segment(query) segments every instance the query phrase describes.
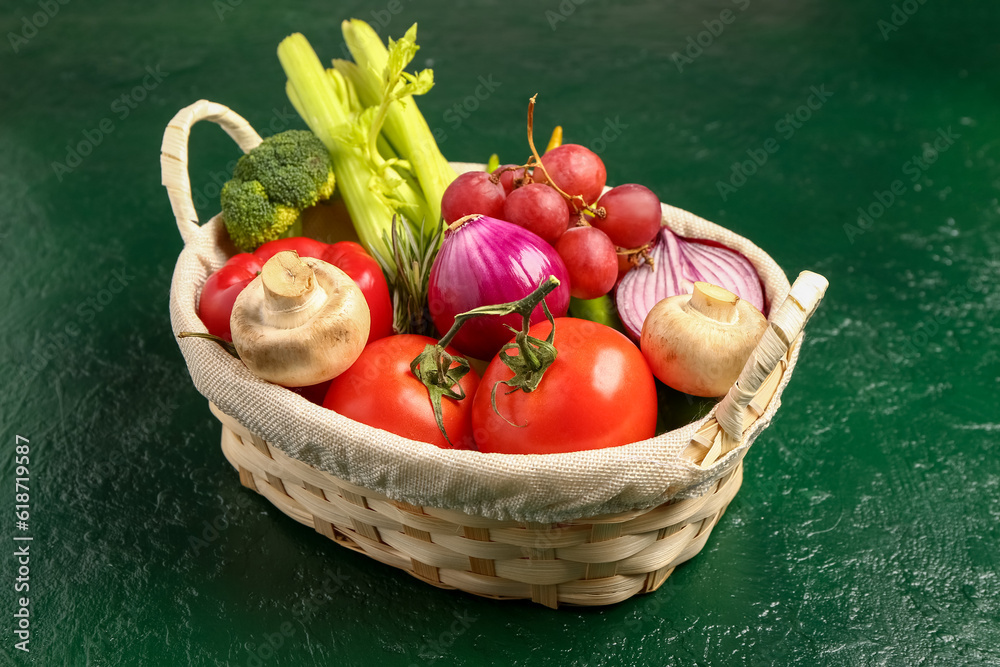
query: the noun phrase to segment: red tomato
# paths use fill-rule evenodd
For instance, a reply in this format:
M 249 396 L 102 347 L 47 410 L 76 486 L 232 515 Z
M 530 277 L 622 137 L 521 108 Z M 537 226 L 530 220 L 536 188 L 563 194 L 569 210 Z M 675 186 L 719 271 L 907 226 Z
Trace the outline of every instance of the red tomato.
M 199 315 L 210 333 L 231 341 L 230 320 L 233 305 L 237 296 L 257 275 L 266 261 L 282 250 L 295 250 L 300 256 L 319 258 L 341 269 L 353 279 L 364 295 L 371 314 L 371 324 L 368 342 L 392 334 L 393 308 L 386 281 L 379 265 L 358 243 L 346 241 L 329 245 L 306 237 L 292 237 L 267 242 L 251 253 L 242 253 L 232 257 L 205 282 L 199 302 Z
M 495 393 L 498 415 L 491 404 L 491 392 L 496 383 L 510 379 L 514 373 L 495 356 L 484 374 L 474 401 L 472 416 L 476 444 L 481 452 L 520 454 L 558 453 L 617 446 L 646 439 L 655 435 L 657 416 L 657 396 L 654 378 L 638 347 L 622 334 L 607 326 L 580 319 L 566 317 L 555 319 L 556 359 L 546 372 L 535 390 L 529 393 L 499 384 Z M 552 328 L 547 320 L 531 326 L 530 335 L 545 340 Z M 517 349 L 508 352 L 516 356 Z
M 197 312 L 209 332 L 231 342 L 230 319 L 234 303 L 239 294 L 253 279 L 262 268 L 263 262 L 252 253 L 241 253 L 232 257 L 219 269 L 209 276 L 202 289 Z
M 348 240 L 328 245 L 325 252 L 318 257 L 339 268 L 349 275 L 360 288 L 368 303 L 371 315 L 371 326 L 368 342 L 393 334 L 393 306 L 386 280 L 380 266 L 374 258 L 370 256 L 360 244 Z
M 427 389 L 411 372 L 410 363 L 424 350 L 425 346 L 437 342 L 430 337 L 408 334 L 385 337 L 369 344 L 350 368 L 332 381 L 323 406 L 357 421 L 411 439 L 430 443 L 442 448 L 474 449 L 471 420 L 472 400 L 479 383 L 478 375 L 472 369 L 458 384 L 466 392 L 466 398 L 460 401 L 448 398 L 442 398 L 443 421 L 451 446 L 438 428 Z M 447 347 L 449 354 L 457 355 L 457 351 Z
M 253 251 L 253 254 L 259 258 L 262 264 L 279 252 L 290 250 L 294 250 L 301 256 L 318 258 L 327 261 L 324 256 L 330 245 L 307 237 L 288 237 L 266 242 Z

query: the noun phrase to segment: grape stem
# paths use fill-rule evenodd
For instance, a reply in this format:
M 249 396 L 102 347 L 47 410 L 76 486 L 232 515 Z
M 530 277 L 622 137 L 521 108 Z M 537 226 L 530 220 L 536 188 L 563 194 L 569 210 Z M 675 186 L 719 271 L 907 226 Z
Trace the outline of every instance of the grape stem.
M 562 195 L 566 199 L 570 201 L 577 201 L 581 205 L 580 209 L 589 211 L 596 216 L 602 219 L 606 218 L 606 211 L 603 206 L 595 208 L 589 205 L 585 200 L 582 195 L 570 195 L 561 189 L 550 176 L 541 159 L 535 146 L 533 139 L 533 121 L 534 111 L 537 95 L 536 93 L 529 99 L 529 103 L 527 115 L 527 136 L 530 149 L 532 153 L 532 157 L 526 165 L 523 166 L 527 169 L 529 167 L 540 168 L 545 175 L 549 185 Z
M 653 242 L 649 242 L 637 248 L 627 249 L 616 246 L 616 253 L 626 257 L 630 265 L 634 268 L 644 264 L 648 266 L 650 270 L 655 270 L 655 262 L 651 252 Z
M 527 173 L 526 169 L 532 165 L 528 164 L 527 165 L 509 166 L 495 173 L 491 173 L 489 180 L 495 184 L 499 184 L 502 174 L 509 171 L 525 170 L 524 176 L 520 178 L 514 177 L 512 184 L 513 189 L 518 188 L 528 183 L 532 182 L 530 175 Z
M 630 249 L 616 246 L 615 249 L 617 255 L 625 257 L 631 268 L 635 268 L 644 264 L 651 270 L 655 270 L 655 262 L 651 252 L 654 242 L 651 241 L 641 246 Z M 575 226 L 580 227 L 589 227 L 593 226 L 588 219 L 584 211 L 580 211 L 578 215 L 578 219 Z M 604 210 L 602 206 L 600 210 Z
M 533 139 L 533 125 L 534 109 L 537 94 L 530 98 L 527 116 L 527 133 L 529 146 L 532 153 L 526 164 L 513 166 L 509 166 L 490 175 L 490 181 L 495 184 L 499 184 L 501 175 L 508 171 L 515 171 L 523 169 L 525 173 L 523 177 L 514 179 L 513 184 L 514 189 L 529 183 L 538 182 L 526 171 L 533 168 L 540 169 L 545 175 L 548 184 L 560 194 L 564 199 L 576 203 L 579 207 L 580 219 L 576 226 L 590 226 L 583 217 L 584 210 L 601 219 L 605 219 L 607 214 L 606 209 L 601 206 L 595 207 L 587 203 L 582 195 L 570 195 L 559 187 L 552 178 L 541 160 Z M 562 145 L 562 126 L 557 126 L 550 141 L 550 147 Z

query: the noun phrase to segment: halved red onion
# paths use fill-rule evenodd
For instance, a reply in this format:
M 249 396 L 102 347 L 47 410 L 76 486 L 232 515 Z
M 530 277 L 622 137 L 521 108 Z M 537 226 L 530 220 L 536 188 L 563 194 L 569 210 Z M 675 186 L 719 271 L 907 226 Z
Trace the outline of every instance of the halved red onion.
M 620 318 L 630 334 L 638 340 L 647 314 L 660 300 L 679 294 L 691 294 L 695 281 L 703 281 L 725 288 L 752 304 L 763 313 L 764 307 L 764 296 L 759 276 L 749 260 L 736 251 L 709 243 L 680 237 L 664 226 L 659 233 L 651 253 L 655 269 L 643 264 L 630 270 L 621 280 L 616 291 L 616 302 Z
M 515 224 L 482 215 L 472 215 L 458 220 L 446 229 L 444 239 L 431 271 L 428 287 L 428 305 L 436 328 L 443 335 L 450 329 L 457 314 L 482 306 L 512 302 L 526 297 L 551 275 L 562 283 L 545 298 L 545 303 L 554 317 L 565 316 L 569 307 L 570 283 L 567 268 L 553 247 L 537 235 Z M 467 321 L 450 344 L 466 355 L 485 360 L 490 359 L 515 335 L 505 324 L 519 331 L 522 326 L 521 316 L 515 314 L 506 316 L 483 316 Z M 546 318 L 540 304 L 532 313 L 530 320 L 533 324 Z

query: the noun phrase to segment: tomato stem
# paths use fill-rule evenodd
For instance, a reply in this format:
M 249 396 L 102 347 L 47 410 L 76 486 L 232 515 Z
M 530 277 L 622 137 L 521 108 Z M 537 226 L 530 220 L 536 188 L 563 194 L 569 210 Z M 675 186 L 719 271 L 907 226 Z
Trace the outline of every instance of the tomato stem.
M 177 335 L 178 338 L 184 338 L 188 337 L 201 338 L 213 341 L 217 343 L 228 353 L 236 359 L 241 359 L 234 344 L 232 342 L 218 336 L 212 334 L 199 332 L 179 332 Z
M 532 293 L 517 301 L 493 305 L 482 306 L 457 315 L 451 328 L 439 341 L 438 345 L 443 347 L 448 345 L 465 322 L 473 318 L 486 315 L 501 316 L 512 314 L 520 314 L 523 319 L 523 330 L 515 333 L 527 335 L 527 330 L 530 325 L 530 315 L 540 303 L 544 305 L 544 298 L 561 284 L 555 276 L 550 276 L 547 280 L 541 283 Z
M 436 344 L 427 346 L 411 363 L 410 370 L 427 388 L 438 427 L 445 439 L 451 444 L 443 424 L 441 397 L 462 400 L 466 395 L 457 382 L 470 370 L 469 361 L 463 357 L 449 354 L 445 349 L 466 321 L 481 316 L 502 316 L 516 313 L 522 315 L 522 329 L 515 332 L 515 339 L 500 350 L 498 356 L 516 375 L 503 383 L 515 390 L 532 391 L 537 387 L 545 371 L 555 361 L 556 351 L 553 343 L 555 327 L 554 319 L 543 299 L 561 283 L 555 276 L 550 276 L 530 294 L 517 301 L 494 305 L 482 306 L 457 315 L 451 328 Z M 553 327 L 545 341 L 528 335 L 531 314 L 540 303 L 547 318 Z M 492 389 L 491 401 L 496 412 L 495 395 L 499 381 Z M 518 356 L 509 355 L 506 350 L 518 348 Z
M 471 369 L 470 363 L 463 357 L 450 355 L 439 342 L 439 344 L 428 344 L 421 353 L 410 364 L 411 373 L 427 388 L 438 428 L 450 446 L 454 446 L 449 437 L 443 424 L 442 399 L 444 397 L 461 400 L 467 397 L 459 382 Z M 457 366 L 452 368 L 457 361 Z

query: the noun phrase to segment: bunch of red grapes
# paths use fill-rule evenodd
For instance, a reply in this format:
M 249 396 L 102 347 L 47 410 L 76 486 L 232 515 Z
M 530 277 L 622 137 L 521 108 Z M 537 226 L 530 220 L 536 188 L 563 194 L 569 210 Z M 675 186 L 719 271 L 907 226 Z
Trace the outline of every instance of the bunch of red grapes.
M 629 258 L 652 242 L 660 228 L 661 212 L 659 199 L 650 189 L 638 184 L 619 185 L 602 194 L 606 183 L 606 169 L 600 157 L 586 147 L 575 144 L 563 144 L 547 151 L 541 158 L 541 164 L 503 165 L 492 172 L 468 172 L 461 175 L 446 189 L 442 199 L 442 214 L 448 225 L 466 215 L 479 214 L 516 224 L 536 234 L 554 247 L 569 269 L 572 296 L 583 299 L 593 299 L 608 293 L 614 286 L 620 271 L 629 268 Z

